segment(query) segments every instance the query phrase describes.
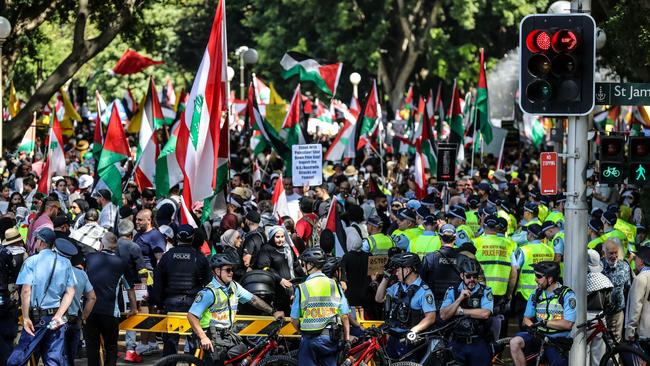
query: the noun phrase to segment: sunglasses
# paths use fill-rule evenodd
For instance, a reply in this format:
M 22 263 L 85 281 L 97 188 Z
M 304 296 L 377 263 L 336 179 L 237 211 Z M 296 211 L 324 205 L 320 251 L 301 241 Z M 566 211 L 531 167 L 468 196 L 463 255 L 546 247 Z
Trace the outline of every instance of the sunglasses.
M 464 275 L 466 279 L 478 279 L 478 274 L 475 274 L 465 273 L 465 275 Z
M 222 268 L 221 271 L 225 271 L 227 273 L 232 273 L 233 271 L 233 269 L 231 268 Z
M 544 277 L 544 276 L 543 274 L 535 273 L 535 277 L 538 279 L 540 279 Z

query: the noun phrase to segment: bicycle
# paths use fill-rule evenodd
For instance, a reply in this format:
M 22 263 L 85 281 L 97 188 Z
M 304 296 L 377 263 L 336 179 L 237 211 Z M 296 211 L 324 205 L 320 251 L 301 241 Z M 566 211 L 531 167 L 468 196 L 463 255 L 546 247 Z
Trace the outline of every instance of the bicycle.
M 539 351 L 535 352 L 525 355 L 526 363 L 528 365 L 542 366 L 546 364 L 543 361 L 545 356 L 546 348 L 549 345 L 554 347 L 559 350 L 564 350 L 567 344 L 563 343 L 563 342 L 548 336 L 548 334 L 544 333 L 539 330 L 539 326 L 544 322 L 539 321 L 526 328 L 526 332 L 527 332 L 535 338 L 541 340 Z M 511 338 L 505 338 L 499 341 L 507 341 L 509 342 L 504 344 L 508 345 Z
M 288 351 L 286 347 L 280 343 L 279 334 L 285 323 L 282 318 L 273 322 L 278 325 L 272 329 L 266 337 L 262 338 L 246 352 L 229 360 L 224 361 L 224 365 L 257 366 L 298 366 L 297 360 L 289 356 L 285 355 Z M 178 354 L 166 356 L 155 363 L 154 366 L 191 365 L 201 366 L 205 364 L 203 360 L 204 354 L 203 349 L 197 348 L 194 354 Z
M 619 365 L 637 365 L 650 364 L 650 357 L 640 350 L 631 345 L 618 342 L 612 331 L 608 329 L 604 319 L 609 314 L 602 312 L 593 319 L 589 320 L 583 324 L 577 325 L 577 328 L 585 328 L 588 330 L 593 330 L 593 332 L 587 336 L 586 342 L 589 344 L 600 334 L 602 334 L 602 338 L 606 348 L 606 352 L 602 357 L 599 364 L 600 366 Z M 637 362 L 627 362 L 626 356 L 629 357 L 631 356 L 637 359 Z M 642 360 L 645 363 L 637 363 Z

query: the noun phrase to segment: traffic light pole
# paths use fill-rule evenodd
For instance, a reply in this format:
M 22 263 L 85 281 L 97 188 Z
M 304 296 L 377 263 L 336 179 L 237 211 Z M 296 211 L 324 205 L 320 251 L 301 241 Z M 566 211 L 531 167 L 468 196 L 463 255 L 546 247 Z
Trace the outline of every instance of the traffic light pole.
M 587 255 L 587 242 L 588 208 L 586 198 L 586 172 L 588 160 L 588 128 L 591 117 L 586 115 L 579 117 L 570 117 L 568 123 L 568 155 L 572 155 L 567 160 L 567 196 L 565 217 L 566 221 L 565 232 L 565 269 L 564 277 L 568 286 L 573 289 L 576 295 L 577 318 L 575 324 L 581 324 L 586 321 L 587 309 L 587 298 L 586 283 L 587 265 L 586 261 Z M 587 348 L 585 328 L 578 329 L 572 330 L 573 344 L 569 357 L 569 366 L 586 366 L 588 361 L 587 356 Z M 591 0 L 572 0 L 571 7 L 571 12 L 591 12 Z

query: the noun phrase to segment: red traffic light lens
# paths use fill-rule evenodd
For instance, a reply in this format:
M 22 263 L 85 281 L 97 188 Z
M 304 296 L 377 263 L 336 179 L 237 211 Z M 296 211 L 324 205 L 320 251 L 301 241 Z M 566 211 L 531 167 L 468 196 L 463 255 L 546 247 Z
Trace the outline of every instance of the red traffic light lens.
M 553 36 L 551 40 L 551 44 L 554 51 L 559 53 L 566 52 L 573 52 L 578 46 L 578 39 L 577 35 L 572 30 L 562 29 L 553 34 Z
M 541 30 L 535 30 L 528 34 L 526 39 L 526 43 L 527 47 L 530 51 L 535 53 L 539 52 L 548 51 L 551 47 L 551 37 L 548 32 Z
M 549 100 L 552 96 L 552 88 L 549 82 L 544 80 L 536 80 L 528 85 L 526 89 L 526 95 L 529 100 L 533 102 L 543 102 Z
M 650 152 L 650 140 L 646 138 L 634 138 L 630 140 L 630 154 L 633 159 L 637 159 L 648 160 Z
M 531 74 L 538 77 L 541 77 L 549 73 L 551 69 L 551 63 L 549 59 L 546 55 L 542 54 L 534 54 L 530 59 L 528 63 L 528 69 Z
M 602 143 L 603 143 L 601 150 L 604 156 L 601 157 L 601 159 L 608 157 L 618 157 L 622 153 L 623 149 L 624 140 L 614 139 L 603 139 Z

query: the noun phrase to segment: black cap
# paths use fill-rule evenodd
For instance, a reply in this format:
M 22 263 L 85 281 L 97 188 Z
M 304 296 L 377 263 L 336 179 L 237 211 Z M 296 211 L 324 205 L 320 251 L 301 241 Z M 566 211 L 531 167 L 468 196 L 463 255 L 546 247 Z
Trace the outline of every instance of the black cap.
M 588 225 L 593 231 L 598 233 L 598 232 L 602 231 L 604 226 L 601 220 L 597 219 L 591 219 Z
M 53 227 L 55 228 L 59 228 L 67 224 L 69 224 L 69 220 L 67 215 L 58 215 L 52 220 L 53 222 Z
M 483 216 L 484 215 L 490 216 L 491 215 L 496 215 L 497 213 L 497 211 L 495 207 L 493 206 L 485 206 L 480 210 L 479 214 Z
M 471 195 L 467 200 L 468 204 L 471 206 L 478 206 L 480 203 L 480 198 L 477 196 L 479 195 Z
M 551 202 L 552 198 L 550 196 L 546 195 L 541 195 L 540 200 L 540 202 L 546 205 L 547 205 Z
M 540 238 L 543 232 L 543 230 L 541 226 L 537 224 L 531 224 L 526 227 L 526 229 L 528 233 L 533 235 L 533 237 L 538 238 Z
M 603 214 L 603 210 L 599 208 L 598 208 L 591 210 L 591 215 L 592 217 L 601 218 Z
M 416 210 L 417 216 L 421 217 L 422 218 L 426 218 L 426 217 L 431 215 L 431 211 L 426 207 L 424 206 L 422 206 Z
M 603 213 L 602 217 L 609 225 L 613 226 L 615 225 L 617 221 L 617 217 L 615 213 L 610 211 L 607 211 Z
M 491 189 L 490 185 L 486 183 L 480 183 L 475 186 L 475 188 L 478 190 L 482 190 L 489 193 Z
M 609 204 L 607 207 L 607 211 L 615 213 L 618 213 L 619 211 L 619 206 L 616 204 Z
M 645 266 L 650 266 L 650 247 L 646 246 L 642 246 L 637 250 L 636 255 L 638 257 L 643 261 Z
M 367 224 L 372 226 L 375 227 L 381 227 L 383 226 L 383 222 L 381 218 L 380 217 L 376 215 L 373 215 L 369 217 L 367 221 Z
M 542 233 L 553 227 L 556 227 L 556 225 L 554 222 L 550 221 L 546 220 L 548 221 L 544 221 L 541 227 L 541 231 Z
M 142 197 L 145 198 L 149 199 L 153 199 L 156 197 L 155 190 L 151 188 L 145 188 L 142 192 Z
M 67 258 L 69 258 L 77 254 L 79 252 L 78 251 L 74 244 L 73 244 L 68 240 L 64 238 L 59 238 L 55 240 L 54 244 L 57 251 L 59 253 L 63 256 Z
M 399 219 L 406 220 L 416 221 L 416 214 L 414 210 L 406 208 L 404 208 L 399 210 L 397 215 Z
M 260 213 L 254 210 L 250 210 L 246 215 L 245 218 L 250 221 L 254 223 L 258 224 L 261 222 L 261 218 Z
M 542 261 L 531 265 L 536 273 L 538 272 L 546 276 L 553 276 L 556 280 L 559 276 L 560 272 L 560 266 L 558 262 L 552 261 Z
M 112 194 L 110 190 L 106 189 L 101 189 L 96 192 L 100 195 L 99 196 L 105 199 L 110 201 L 112 197 Z
M 504 218 L 502 217 L 498 217 L 497 220 L 498 227 L 502 229 L 503 230 L 507 229 L 508 225 L 508 221 Z
M 489 215 L 485 218 L 484 223 L 485 225 L 490 228 L 495 229 L 498 225 L 498 217 L 495 215 Z
M 539 211 L 538 206 L 536 203 L 532 202 L 526 202 L 524 206 L 524 210 L 529 212 L 533 213 L 533 215 L 537 216 Z
M 176 237 L 179 242 L 188 243 L 192 241 L 193 240 L 196 229 L 190 225 L 186 224 L 181 224 L 183 225 L 180 225 L 177 232 Z
M 446 214 L 447 217 L 453 217 L 458 218 L 464 220 L 466 220 L 465 209 L 464 209 L 460 206 L 455 205 L 450 207 L 448 212 Z

